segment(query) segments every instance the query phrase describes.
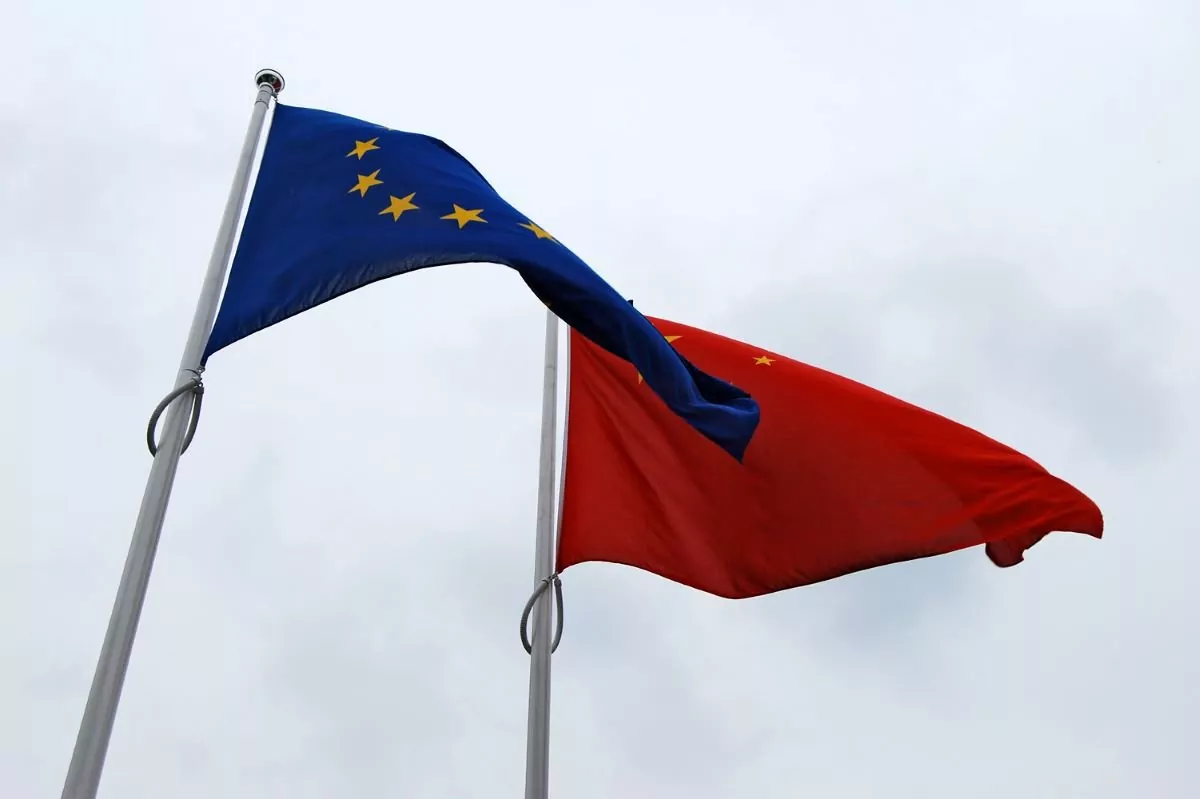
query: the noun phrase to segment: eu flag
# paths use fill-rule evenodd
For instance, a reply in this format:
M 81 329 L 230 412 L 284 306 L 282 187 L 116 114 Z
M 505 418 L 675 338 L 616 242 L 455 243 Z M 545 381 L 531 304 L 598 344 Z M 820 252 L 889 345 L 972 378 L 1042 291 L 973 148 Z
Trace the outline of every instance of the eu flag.
M 467 262 L 493 262 L 514 268 L 539 299 L 576 331 L 608 352 L 633 364 L 668 408 L 740 461 L 759 421 L 759 406 L 745 391 L 695 368 L 674 350 L 652 324 L 595 272 L 543 228 L 505 202 L 470 163 L 445 143 L 427 136 L 403 132 L 324 111 L 278 105 L 222 303 L 204 357 L 255 332 L 374 281 L 426 267 Z

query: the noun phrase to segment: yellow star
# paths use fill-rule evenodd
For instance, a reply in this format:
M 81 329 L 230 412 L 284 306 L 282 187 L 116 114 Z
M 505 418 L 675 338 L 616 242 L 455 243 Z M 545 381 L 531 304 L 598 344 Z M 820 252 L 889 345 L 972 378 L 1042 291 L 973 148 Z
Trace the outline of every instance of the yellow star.
M 380 185 L 384 182 L 376 178 L 380 171 L 379 168 L 368 175 L 358 175 L 358 183 L 348 191 L 349 194 L 357 190 L 363 198 L 368 189 L 376 185 Z
M 378 141 L 378 137 L 363 141 L 356 140 L 354 149 L 347 153 L 346 157 L 352 156 L 356 156 L 359 161 L 369 150 L 380 149 L 375 143 Z
M 416 193 L 414 192 L 403 198 L 399 198 L 394 196 L 390 196 L 390 203 L 388 207 L 379 212 L 379 216 L 389 213 L 393 215 L 393 220 L 397 221 L 404 212 L 412 210 L 416 210 L 420 208 L 411 202 Z
M 551 241 L 556 241 L 553 236 L 538 225 L 532 222 L 522 223 L 518 226 L 520 226 L 533 232 L 537 239 L 547 239 Z
M 668 343 L 672 343 L 682 337 L 679 335 L 668 335 L 664 337 Z M 637 375 L 637 381 L 639 384 L 643 382 L 644 378 L 640 372 Z
M 486 223 L 487 221 L 479 216 L 483 211 L 483 209 L 475 209 L 471 210 L 465 209 L 453 203 L 454 211 L 442 217 L 443 220 L 453 220 L 457 222 L 460 229 L 464 228 L 469 222 L 477 222 Z
M 754 360 L 756 365 L 765 365 L 769 366 L 776 360 L 764 355 L 754 358 Z

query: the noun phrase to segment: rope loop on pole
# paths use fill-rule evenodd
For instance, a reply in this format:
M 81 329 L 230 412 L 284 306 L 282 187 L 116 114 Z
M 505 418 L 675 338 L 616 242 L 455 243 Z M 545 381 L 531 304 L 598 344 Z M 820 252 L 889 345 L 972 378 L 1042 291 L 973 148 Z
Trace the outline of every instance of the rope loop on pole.
M 527 631 L 529 618 L 536 603 L 552 584 L 554 588 L 556 612 L 556 628 L 551 648 L 551 653 L 555 652 L 560 644 L 563 630 L 563 602 L 562 585 L 558 573 L 554 573 L 543 579 L 535 589 L 527 601 L 523 610 L 520 621 L 520 634 L 521 642 L 527 654 L 532 654 L 532 646 Z
M 161 416 L 174 400 L 186 394 L 194 394 L 188 426 L 180 453 L 186 452 L 195 435 L 201 410 L 204 387 L 199 370 L 190 370 L 193 375 L 192 379 L 175 389 L 164 397 L 158 404 L 152 413 L 146 431 L 146 443 L 152 456 L 157 455 L 158 447 L 156 440 L 156 429 Z

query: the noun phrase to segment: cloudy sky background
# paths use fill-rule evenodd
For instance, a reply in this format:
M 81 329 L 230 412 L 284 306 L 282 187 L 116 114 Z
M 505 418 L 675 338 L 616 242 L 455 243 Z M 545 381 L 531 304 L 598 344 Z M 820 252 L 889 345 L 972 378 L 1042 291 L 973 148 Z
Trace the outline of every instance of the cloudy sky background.
M 585 564 L 566 573 L 567 632 L 554 664 L 551 791 L 558 797 L 1093 798 L 1200 796 L 1194 753 L 1200 704 L 1194 496 L 1200 432 L 1195 416 L 1200 182 L 1200 7 L 1191 0 L 696 1 L 365 3 L 16 2 L 0 34 L 0 650 L 0 796 L 58 797 L 150 462 L 142 437 L 146 416 L 171 383 L 253 99 L 254 70 L 271 65 L 289 79 L 283 99 L 443 137 L 470 158 L 509 199 L 584 257 L 645 312 L 716 330 L 856 378 L 969 424 L 1023 450 L 1090 494 L 1106 513 L 1107 539 L 1052 536 L 1017 569 L 995 570 L 979 550 L 887 568 L 757 600 L 726 602 L 621 566 Z M 100 792 L 111 798 L 521 796 L 528 661 L 515 630 L 531 582 L 543 313 L 514 273 L 487 264 L 429 270 L 372 286 L 236 344 L 211 359 L 202 427 L 180 470 Z

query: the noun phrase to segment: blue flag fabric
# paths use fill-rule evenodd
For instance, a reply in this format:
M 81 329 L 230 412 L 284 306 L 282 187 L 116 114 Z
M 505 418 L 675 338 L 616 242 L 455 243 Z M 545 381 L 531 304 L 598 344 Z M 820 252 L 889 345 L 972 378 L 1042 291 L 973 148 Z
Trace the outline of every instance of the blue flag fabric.
M 374 281 L 426 267 L 469 262 L 493 262 L 515 268 L 538 298 L 566 323 L 605 350 L 632 363 L 667 407 L 740 461 L 757 426 L 760 408 L 745 391 L 695 368 L 674 350 L 652 324 L 594 271 L 544 229 L 506 203 L 470 163 L 442 141 L 319 110 L 278 105 L 221 307 L 203 358 L 248 335 Z

